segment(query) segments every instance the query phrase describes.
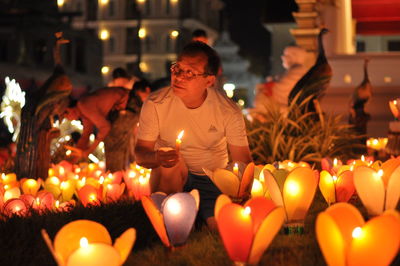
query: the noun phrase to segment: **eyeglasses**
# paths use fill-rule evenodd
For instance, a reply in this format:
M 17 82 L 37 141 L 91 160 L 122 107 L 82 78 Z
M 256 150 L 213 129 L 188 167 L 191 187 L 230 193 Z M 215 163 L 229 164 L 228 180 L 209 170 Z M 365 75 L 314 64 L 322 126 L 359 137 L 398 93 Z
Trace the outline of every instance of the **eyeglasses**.
M 203 76 L 203 77 L 211 75 L 212 74 L 204 73 L 195 74 L 190 70 L 186 70 L 181 69 L 177 63 L 173 63 L 175 64 L 172 64 L 170 69 L 172 74 L 179 76 L 187 80 L 191 80 L 198 76 Z

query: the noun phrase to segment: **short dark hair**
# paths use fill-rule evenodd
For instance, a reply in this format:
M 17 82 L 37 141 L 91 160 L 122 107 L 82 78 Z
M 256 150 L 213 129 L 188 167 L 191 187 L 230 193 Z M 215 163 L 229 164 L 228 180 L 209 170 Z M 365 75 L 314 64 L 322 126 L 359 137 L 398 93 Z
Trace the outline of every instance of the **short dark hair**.
M 221 64 L 220 59 L 216 51 L 208 45 L 202 42 L 196 41 L 187 44 L 183 49 L 178 58 L 179 59 L 185 56 L 193 57 L 199 55 L 205 55 L 207 58 L 207 63 L 205 67 L 205 73 L 212 75 L 217 75 Z
M 206 31 L 205 31 L 202 29 L 197 29 L 192 32 L 192 37 L 203 37 L 207 38 L 208 37 Z
M 112 73 L 112 77 L 113 79 L 120 78 L 129 78 L 129 76 L 126 70 L 120 67 L 116 68 L 115 68 Z
M 151 88 L 150 87 L 150 83 L 145 79 L 141 79 L 143 80 L 137 81 L 135 82 L 132 89 L 134 91 L 140 91 L 145 92 L 147 87 Z

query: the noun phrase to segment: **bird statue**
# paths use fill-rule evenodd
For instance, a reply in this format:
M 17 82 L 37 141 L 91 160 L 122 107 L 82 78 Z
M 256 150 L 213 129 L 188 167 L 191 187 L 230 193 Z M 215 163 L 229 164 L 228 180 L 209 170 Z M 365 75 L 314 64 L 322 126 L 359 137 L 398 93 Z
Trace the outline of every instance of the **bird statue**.
M 318 55 L 317 59 L 315 63 L 306 73 L 295 85 L 291 91 L 289 95 L 288 101 L 289 107 L 293 101 L 300 107 L 303 113 L 310 112 L 315 112 L 317 108 L 315 101 L 322 97 L 328 86 L 330 82 L 332 75 L 332 70 L 326 58 L 322 40 L 323 35 L 329 31 L 325 27 L 319 32 L 318 39 Z M 303 103 L 305 99 L 309 98 L 310 96 L 311 98 L 308 103 Z
M 350 124 L 353 125 L 356 132 L 364 136 L 367 132 L 367 123 L 370 118 L 369 114 L 365 112 L 364 108 L 366 104 L 372 96 L 372 87 L 369 79 L 368 72 L 368 66 L 369 60 L 365 58 L 364 63 L 364 76 L 363 80 L 360 85 L 356 87 L 352 96 L 351 103 L 349 121 Z

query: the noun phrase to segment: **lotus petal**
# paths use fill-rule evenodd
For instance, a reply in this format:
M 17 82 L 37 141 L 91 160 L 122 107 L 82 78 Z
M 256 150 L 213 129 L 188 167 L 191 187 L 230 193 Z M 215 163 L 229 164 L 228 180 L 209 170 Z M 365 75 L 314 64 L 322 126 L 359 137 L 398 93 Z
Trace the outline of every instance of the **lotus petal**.
M 354 171 L 354 184 L 356 188 L 359 197 L 370 215 L 377 215 L 383 213 L 385 192 L 384 184 L 382 180 L 378 175 L 376 171 L 366 166 L 358 166 Z
M 286 210 L 288 221 L 293 221 L 304 220 L 305 217 L 314 197 L 316 188 L 318 184 L 313 170 L 309 168 L 302 167 L 298 167 L 291 171 L 287 177 L 285 182 L 284 189 L 283 198 Z
M 240 182 L 238 176 L 237 176 L 233 173 L 227 170 L 223 169 L 216 169 L 214 172 L 213 176 L 211 179 L 221 192 L 228 195 L 233 197 L 237 197 L 239 192 L 239 188 Z
M 396 209 L 400 196 L 400 167 L 398 166 L 391 174 L 390 178 L 387 185 L 386 195 L 385 210 L 394 209 Z
M 247 192 L 250 194 L 252 184 L 254 177 L 254 168 L 255 166 L 253 162 L 250 162 L 246 167 L 244 172 L 240 183 L 239 192 L 238 196 L 241 197 L 243 197 L 246 193 Z
M 347 258 L 348 265 L 372 265 L 376 266 L 381 265 L 389 265 L 398 252 L 400 244 L 400 224 L 399 220 L 390 215 L 381 215 L 381 216 L 373 218 L 363 226 L 361 236 L 353 239 Z
M 129 228 L 119 237 L 116 240 L 114 244 L 114 248 L 119 252 L 120 256 L 121 259 L 120 264 L 121 265 L 125 262 L 129 255 L 136 239 L 136 230 L 133 228 Z
M 262 223 L 264 219 L 268 216 L 270 212 L 274 210 L 276 207 L 272 200 L 267 199 L 263 197 L 256 197 L 251 199 L 245 203 L 244 208 L 249 207 L 250 207 L 250 214 L 252 218 L 254 234 L 259 230 L 259 227 Z
M 267 185 L 269 193 L 272 199 L 277 206 L 284 206 L 282 194 L 279 187 L 277 182 L 273 175 L 267 170 L 263 170 L 264 175 L 265 177 L 265 181 Z
M 344 171 L 339 175 L 335 185 L 336 189 L 336 201 L 339 202 L 347 202 L 351 198 L 354 193 L 355 190 L 353 178 L 353 172 L 349 171 Z
M 245 209 L 241 206 L 237 204 L 232 203 L 224 206 L 220 209 L 217 219 L 219 232 L 223 242 L 225 248 L 231 260 L 237 262 L 247 262 L 249 255 L 253 239 L 253 228 L 252 219 L 250 215 L 244 211 Z
M 382 179 L 385 185 L 385 187 L 387 187 L 390 177 L 391 179 L 392 174 L 400 165 L 400 160 L 396 159 L 389 159 L 382 164 L 382 167 L 381 167 L 384 172 Z
M 259 261 L 262 255 L 267 248 L 270 244 L 280 229 L 285 219 L 285 212 L 283 207 L 276 207 L 265 217 L 260 226 L 254 237 L 253 244 L 251 248 L 250 255 L 248 261 L 249 265 L 256 265 Z
M 164 227 L 163 215 L 156 205 L 151 199 L 149 196 L 142 196 L 142 199 L 141 199 L 143 207 L 152 224 L 154 228 L 164 245 L 168 247 L 170 246 L 170 242 L 168 238 L 165 226 Z
M 219 221 L 217 220 L 219 216 L 219 212 L 222 207 L 230 203 L 232 203 L 231 199 L 226 195 L 225 194 L 221 194 L 217 199 L 215 204 L 214 211 L 214 216 L 218 223 Z
M 330 205 L 336 202 L 335 189 L 335 182 L 333 178 L 329 172 L 325 170 L 321 171 L 320 176 L 319 187 L 322 194 L 329 206 Z

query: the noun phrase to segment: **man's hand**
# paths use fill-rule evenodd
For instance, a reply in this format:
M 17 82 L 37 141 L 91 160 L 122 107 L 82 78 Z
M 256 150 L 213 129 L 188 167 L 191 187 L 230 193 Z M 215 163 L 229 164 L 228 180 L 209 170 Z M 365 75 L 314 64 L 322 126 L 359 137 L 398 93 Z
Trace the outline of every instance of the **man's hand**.
M 179 155 L 177 151 L 171 148 L 169 149 L 163 148 L 161 148 L 156 151 L 156 160 L 161 166 L 166 168 L 170 168 L 176 165 L 179 161 Z

